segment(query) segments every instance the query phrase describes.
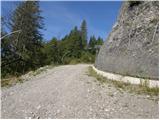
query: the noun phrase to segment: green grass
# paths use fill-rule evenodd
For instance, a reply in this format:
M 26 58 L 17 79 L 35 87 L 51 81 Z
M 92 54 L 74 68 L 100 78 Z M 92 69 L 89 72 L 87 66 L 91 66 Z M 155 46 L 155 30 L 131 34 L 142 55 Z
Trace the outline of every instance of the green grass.
M 96 78 L 97 80 L 98 81 L 103 84 L 107 84 L 115 86 L 117 89 L 121 91 L 122 90 L 124 90 L 132 93 L 141 94 L 146 94 L 152 96 L 158 96 L 159 94 L 159 87 L 151 88 L 148 87 L 148 83 L 147 79 L 144 83 L 142 83 L 139 85 L 134 85 L 132 84 L 119 81 L 109 80 L 101 75 L 97 74 L 93 69 L 94 68 L 90 67 L 88 69 L 88 76 L 91 76 Z
M 1 87 L 10 87 L 16 84 L 17 83 L 23 83 L 24 81 L 22 78 L 18 77 L 9 77 L 11 78 L 3 79 L 1 81 Z
M 1 79 L 1 87 L 10 87 L 16 84 L 17 83 L 23 83 L 24 81 L 25 80 L 20 77 L 22 76 L 16 77 L 18 76 L 9 76 L 9 77 L 5 79 Z M 34 71 L 30 71 L 29 73 L 26 73 L 30 75 L 28 76 L 36 76 L 42 73 L 43 72 L 48 71 L 46 70 L 51 69 L 55 67 L 56 66 L 58 65 L 48 65 L 50 66 L 45 66 L 38 69 Z
M 38 75 L 43 72 L 47 70 L 43 68 L 44 69 L 39 69 L 35 71 L 34 71 L 32 75 L 34 76 Z
M 107 82 L 105 77 L 102 76 L 96 73 L 91 66 L 88 68 L 88 71 L 87 75 L 90 76 L 94 77 L 101 83 L 106 83 Z
M 52 65 L 45 66 L 38 69 L 32 72 L 31 75 L 35 76 L 41 74 L 43 72 L 48 71 L 46 70 L 51 69 L 59 65 L 50 64 Z

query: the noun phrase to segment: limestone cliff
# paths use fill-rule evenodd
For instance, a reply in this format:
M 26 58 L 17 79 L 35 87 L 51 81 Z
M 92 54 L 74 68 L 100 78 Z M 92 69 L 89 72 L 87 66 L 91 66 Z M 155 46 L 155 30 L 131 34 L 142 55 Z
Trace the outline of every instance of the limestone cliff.
M 117 22 L 115 24 L 112 29 L 112 31 L 103 45 L 100 50 L 98 55 L 96 59 L 95 66 L 97 68 L 104 71 L 109 72 L 138 77 L 147 78 L 158 79 L 159 53 L 159 23 L 159 5 L 158 1 L 143 1 L 135 3 L 129 2 L 127 1 L 122 4 L 118 18 Z

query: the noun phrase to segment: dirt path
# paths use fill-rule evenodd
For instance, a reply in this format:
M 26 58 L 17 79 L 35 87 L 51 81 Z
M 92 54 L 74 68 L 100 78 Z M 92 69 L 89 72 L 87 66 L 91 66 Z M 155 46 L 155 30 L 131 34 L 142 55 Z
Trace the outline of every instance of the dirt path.
M 158 102 L 151 100 L 147 98 L 149 96 L 141 95 L 137 95 L 125 92 L 125 91 L 121 92 L 112 86 L 108 85 L 103 86 L 98 83 L 95 78 L 91 77 L 86 74 L 89 65 L 78 64 L 80 65 L 69 65 L 56 67 L 50 70 L 46 74 L 41 74 L 31 80 L 25 82 L 21 84 L 18 84 L 12 87 L 8 88 L 2 88 L 2 118 L 158 118 Z

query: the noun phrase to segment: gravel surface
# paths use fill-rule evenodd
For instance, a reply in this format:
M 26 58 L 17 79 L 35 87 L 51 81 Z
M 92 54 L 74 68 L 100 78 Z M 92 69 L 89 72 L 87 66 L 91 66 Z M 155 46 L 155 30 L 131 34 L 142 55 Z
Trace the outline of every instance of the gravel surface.
M 1 112 L 2 118 L 36 118 L 40 119 L 45 118 L 159 118 L 159 113 L 158 102 L 148 99 L 148 95 L 137 95 L 135 94 L 117 90 L 115 87 L 109 84 L 102 85 L 93 77 L 87 75 L 88 66 L 90 65 L 84 64 L 80 64 L 76 65 L 68 65 L 56 67 L 47 71 L 46 73 L 42 73 L 34 77 L 30 80 L 20 84 L 16 84 L 15 86 L 8 88 L 2 88 L 2 108 Z

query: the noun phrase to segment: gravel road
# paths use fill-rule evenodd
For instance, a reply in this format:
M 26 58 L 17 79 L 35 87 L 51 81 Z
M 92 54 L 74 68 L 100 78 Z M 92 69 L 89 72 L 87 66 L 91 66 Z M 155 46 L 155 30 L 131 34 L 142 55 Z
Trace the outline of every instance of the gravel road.
M 46 73 L 42 73 L 36 76 L 30 80 L 26 81 L 23 83 L 16 84 L 15 86 L 8 88 L 2 88 L 2 94 L 1 92 L 2 99 L 1 118 L 36 118 L 40 119 L 47 118 L 158 118 L 159 111 L 158 102 L 149 99 L 147 95 L 137 95 L 135 94 L 117 90 L 114 86 L 108 84 L 102 85 L 93 77 L 87 75 L 88 65 L 86 64 L 80 64 L 76 65 L 68 65 L 56 67 L 47 71 Z

